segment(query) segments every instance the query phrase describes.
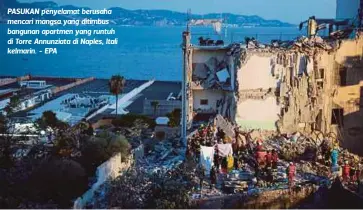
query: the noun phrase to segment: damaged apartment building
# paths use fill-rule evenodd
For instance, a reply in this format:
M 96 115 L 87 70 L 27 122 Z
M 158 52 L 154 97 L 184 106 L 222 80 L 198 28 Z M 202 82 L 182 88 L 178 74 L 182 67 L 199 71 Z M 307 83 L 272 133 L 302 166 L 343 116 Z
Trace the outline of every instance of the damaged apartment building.
M 242 44 L 237 43 L 226 46 L 197 46 L 190 43 L 191 34 L 187 31 L 183 33 L 186 94 L 186 109 L 187 126 L 190 127 L 198 121 L 207 120 L 219 113 L 222 116 L 246 130 L 256 129 L 288 133 L 300 132 L 305 134 L 309 134 L 314 131 L 320 131 L 325 134 L 334 133 L 342 146 L 355 153 L 363 154 L 363 113 L 362 109 L 363 61 L 363 33 L 358 30 L 352 33 L 354 37 L 343 36 L 345 37 L 331 36 L 324 39 L 318 36 L 303 37 L 283 44 L 277 42 L 270 45 L 261 45 L 255 39 Z

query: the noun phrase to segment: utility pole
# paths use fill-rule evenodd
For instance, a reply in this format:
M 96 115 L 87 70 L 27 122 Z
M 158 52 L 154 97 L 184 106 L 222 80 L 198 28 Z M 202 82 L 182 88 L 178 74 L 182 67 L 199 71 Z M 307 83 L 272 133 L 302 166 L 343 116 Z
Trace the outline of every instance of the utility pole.
M 186 32 L 183 32 L 183 76 L 182 85 L 182 111 L 181 140 L 184 146 L 187 146 L 187 131 L 188 111 L 188 100 L 189 102 L 188 96 L 189 84 L 188 77 L 189 65 L 190 45 L 190 32 L 188 31 L 184 31 Z
M 183 50 L 183 67 L 182 88 L 182 105 L 181 132 L 181 141 L 184 146 L 187 146 L 187 133 L 188 111 L 188 88 L 189 90 L 188 83 L 189 85 L 188 76 L 189 63 L 190 45 L 190 27 L 191 11 L 192 10 L 188 9 L 187 16 L 187 29 L 183 34 L 183 38 L 182 36 L 183 42 L 182 46 Z

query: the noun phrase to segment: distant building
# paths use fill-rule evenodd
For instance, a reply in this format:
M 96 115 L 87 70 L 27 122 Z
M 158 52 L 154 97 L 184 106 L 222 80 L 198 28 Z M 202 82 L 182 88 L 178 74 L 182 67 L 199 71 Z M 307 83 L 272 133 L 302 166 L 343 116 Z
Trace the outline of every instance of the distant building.
M 354 19 L 358 17 L 359 9 L 362 8 L 363 2 L 363 0 L 337 0 L 336 19 Z

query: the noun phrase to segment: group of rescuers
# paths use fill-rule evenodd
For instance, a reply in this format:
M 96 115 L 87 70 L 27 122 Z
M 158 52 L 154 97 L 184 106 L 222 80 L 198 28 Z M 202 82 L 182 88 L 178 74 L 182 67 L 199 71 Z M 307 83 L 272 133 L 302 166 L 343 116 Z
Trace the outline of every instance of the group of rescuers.
M 217 183 L 217 174 L 221 173 L 225 174 L 234 169 L 241 169 L 243 162 L 243 156 L 247 153 L 253 154 L 255 166 L 255 181 L 260 181 L 262 176 L 267 183 L 271 183 L 275 182 L 273 174 L 277 172 L 279 156 L 277 150 L 266 150 L 264 149 L 262 140 L 258 140 L 256 146 L 250 143 L 245 149 L 245 151 L 238 150 L 236 146 L 232 144 L 233 152 L 233 156 L 230 156 L 223 158 L 218 157 L 218 152 L 217 148 L 214 158 L 214 164 L 211 168 L 210 173 L 210 186 L 211 190 Z M 187 157 L 199 157 L 200 153 L 200 146 L 212 146 L 218 144 L 227 143 L 228 138 L 223 130 L 213 125 L 209 125 L 207 126 L 201 125 L 196 134 L 195 133 L 189 142 L 188 140 L 188 145 L 186 153 Z M 362 170 L 362 166 L 359 162 L 355 161 L 351 163 L 347 160 L 345 160 L 342 169 L 342 179 L 344 183 L 353 182 L 360 184 L 360 178 Z M 340 168 L 338 164 L 339 156 L 339 147 L 335 144 L 332 150 L 329 150 L 323 142 L 320 149 L 321 155 L 325 161 L 322 163 L 328 164 L 330 158 L 332 170 Z M 286 169 L 286 174 L 288 182 L 290 188 L 294 186 L 294 182 L 296 175 L 296 165 L 291 161 Z M 198 171 L 200 179 L 200 186 L 202 187 L 205 174 L 205 168 L 199 163 Z M 234 132 L 238 132 L 237 128 Z

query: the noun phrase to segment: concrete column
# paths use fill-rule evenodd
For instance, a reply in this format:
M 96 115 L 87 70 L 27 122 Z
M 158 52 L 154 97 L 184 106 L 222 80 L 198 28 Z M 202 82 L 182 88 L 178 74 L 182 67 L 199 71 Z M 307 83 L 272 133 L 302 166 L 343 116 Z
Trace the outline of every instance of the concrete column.
M 183 32 L 183 62 L 184 60 L 183 69 L 182 90 L 182 109 L 181 136 L 181 140 L 185 147 L 187 144 L 187 131 L 188 111 L 188 99 L 189 101 L 188 94 L 188 83 L 189 85 L 188 76 L 189 65 L 190 37 L 190 33 L 190 31 Z

